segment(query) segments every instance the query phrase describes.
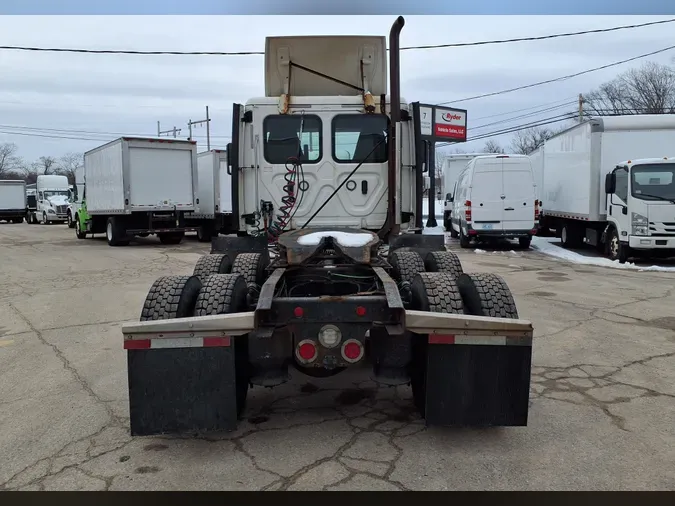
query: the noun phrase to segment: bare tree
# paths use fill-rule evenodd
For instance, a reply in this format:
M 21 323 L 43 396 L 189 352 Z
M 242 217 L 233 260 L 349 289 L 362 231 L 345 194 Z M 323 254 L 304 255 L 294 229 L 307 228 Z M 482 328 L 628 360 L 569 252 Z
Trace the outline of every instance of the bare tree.
M 72 153 L 72 152 L 64 155 L 60 158 L 59 163 L 59 173 L 67 176 L 70 184 L 75 184 L 75 175 L 77 170 L 82 167 L 83 161 L 83 153 Z
M 502 148 L 500 144 L 497 142 L 493 140 L 488 140 L 485 144 L 482 151 L 485 153 L 495 153 L 504 154 L 505 152 L 504 148 Z
M 56 173 L 58 169 L 57 161 L 54 157 L 50 156 L 41 156 L 37 161 L 33 162 L 32 166 L 35 172 L 39 175 L 47 175 Z
M 16 154 L 18 150 L 17 144 L 12 143 L 4 143 L 0 145 L 0 178 L 9 178 L 9 175 L 18 173 L 17 172 L 21 169 L 22 161 Z
M 653 62 L 647 62 L 639 68 L 631 69 L 619 75 L 614 79 L 604 84 L 584 97 L 585 111 L 586 115 L 648 114 L 675 114 L 675 68 Z
M 544 142 L 560 132 L 567 129 L 566 124 L 557 128 L 539 127 L 533 127 L 515 132 L 515 136 L 511 142 L 511 148 L 514 153 L 528 155 L 533 152 L 544 144 Z

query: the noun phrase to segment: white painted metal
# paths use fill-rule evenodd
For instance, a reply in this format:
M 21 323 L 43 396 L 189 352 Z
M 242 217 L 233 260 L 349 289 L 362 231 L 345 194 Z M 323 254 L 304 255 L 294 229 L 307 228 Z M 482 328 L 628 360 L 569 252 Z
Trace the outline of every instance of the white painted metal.
M 0 180 L 0 211 L 11 210 L 23 210 L 27 208 L 26 187 L 25 182 L 20 180 Z

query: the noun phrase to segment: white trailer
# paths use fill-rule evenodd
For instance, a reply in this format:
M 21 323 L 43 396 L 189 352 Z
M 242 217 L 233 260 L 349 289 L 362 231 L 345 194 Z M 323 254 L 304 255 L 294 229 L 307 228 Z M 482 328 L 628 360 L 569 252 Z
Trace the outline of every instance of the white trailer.
M 459 175 L 466 167 L 469 162 L 476 157 L 488 154 L 490 153 L 462 153 L 460 154 L 451 154 L 446 157 L 443 162 L 443 181 L 444 209 L 443 222 L 445 230 L 449 232 L 454 236 L 454 232 L 451 225 L 451 217 L 453 205 L 452 201 L 452 197 L 457 179 Z
M 675 158 L 668 158 L 675 150 L 675 117 L 668 115 L 629 115 L 589 119 L 553 137 L 530 156 L 535 159 L 541 172 L 542 229 L 554 229 L 566 247 L 580 246 L 585 241 L 603 251 L 609 258 L 625 262 L 630 256 L 675 256 Z
M 232 192 L 231 175 L 228 168 L 227 150 L 211 150 L 197 154 L 198 176 L 198 188 L 197 193 L 199 201 L 199 210 L 187 215 L 187 223 L 198 227 L 198 241 L 209 242 L 214 235 L 232 233 L 237 231 L 232 222 Z
M 84 153 L 85 177 L 84 201 L 81 215 L 87 217 L 77 230 L 78 237 L 83 238 L 88 234 L 105 233 L 110 246 L 127 245 L 132 237 L 157 234 L 163 244 L 177 244 L 181 242 L 185 231 L 198 229 L 186 224 L 186 214 L 199 211 L 197 194 L 198 180 L 196 142 L 192 141 L 124 137 Z
M 21 223 L 27 215 L 27 202 L 26 185 L 24 181 L 20 180 L 0 180 L 0 219 L 10 223 Z
M 36 209 L 34 213 L 31 217 L 31 222 L 36 223 L 49 224 L 54 222 L 63 223 L 67 221 L 67 211 L 69 203 L 70 190 L 67 176 L 61 175 L 38 175 L 36 183 L 36 192 L 37 196 Z

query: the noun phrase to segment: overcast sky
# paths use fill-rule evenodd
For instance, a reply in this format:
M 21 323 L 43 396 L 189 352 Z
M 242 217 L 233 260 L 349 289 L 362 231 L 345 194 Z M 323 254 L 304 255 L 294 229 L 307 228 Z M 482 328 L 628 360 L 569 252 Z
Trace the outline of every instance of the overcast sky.
M 142 56 L 23 52 L 0 50 L 0 141 L 17 143 L 20 155 L 30 161 L 42 155 L 60 156 L 68 152 L 82 152 L 125 134 L 156 135 L 158 119 L 164 131 L 174 126 L 182 129 L 180 136 L 187 137 L 187 121 L 204 119 L 204 107 L 209 104 L 212 121 L 212 147 L 224 147 L 229 139 L 231 104 L 264 95 L 263 56 Z M 468 110 L 470 136 L 554 116 L 577 108 L 572 104 L 524 118 L 512 118 L 576 100 L 578 93 L 587 92 L 625 70 L 649 60 L 672 65 L 675 50 L 631 63 L 552 84 L 462 103 L 461 98 L 498 91 L 581 71 L 671 46 L 675 23 L 650 27 L 542 41 L 401 52 L 403 98 L 430 103 L 446 102 Z M 272 17 L 264 16 L 4 16 L 0 18 L 0 45 L 110 49 L 203 51 L 263 51 L 266 35 L 360 34 L 387 35 L 395 16 Z M 668 17 L 636 16 L 407 16 L 400 45 L 410 46 L 533 36 L 640 23 Z M 484 139 L 458 146 L 467 151 L 481 149 Z M 196 130 L 200 149 L 206 149 L 204 128 Z M 506 146 L 510 136 L 494 138 Z M 53 139 L 45 135 L 88 139 Z

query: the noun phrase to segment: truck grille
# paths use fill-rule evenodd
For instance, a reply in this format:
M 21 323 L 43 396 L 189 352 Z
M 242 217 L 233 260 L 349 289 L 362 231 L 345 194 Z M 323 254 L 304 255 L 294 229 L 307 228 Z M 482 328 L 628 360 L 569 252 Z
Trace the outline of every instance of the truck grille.
M 56 208 L 56 213 L 59 214 L 66 214 L 67 210 L 67 206 L 65 205 L 57 205 Z
M 650 236 L 675 236 L 675 222 L 650 222 L 649 224 Z

